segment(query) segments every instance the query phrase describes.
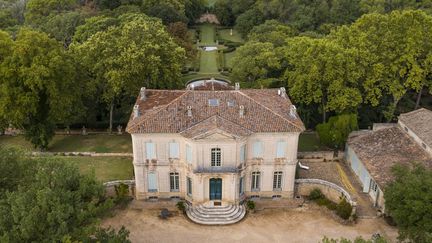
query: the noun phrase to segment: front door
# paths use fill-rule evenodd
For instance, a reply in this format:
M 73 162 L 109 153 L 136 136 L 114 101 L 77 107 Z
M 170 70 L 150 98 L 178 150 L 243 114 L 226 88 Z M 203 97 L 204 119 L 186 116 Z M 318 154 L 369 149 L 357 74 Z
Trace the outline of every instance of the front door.
M 221 200 L 222 198 L 222 179 L 218 178 L 220 179 L 211 178 L 213 179 L 210 179 L 210 200 Z

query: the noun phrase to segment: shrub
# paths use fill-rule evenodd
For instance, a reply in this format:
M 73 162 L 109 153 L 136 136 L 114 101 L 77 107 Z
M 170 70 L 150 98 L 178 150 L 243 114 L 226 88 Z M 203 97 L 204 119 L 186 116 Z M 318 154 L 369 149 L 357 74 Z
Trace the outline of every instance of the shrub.
M 114 186 L 116 195 L 115 199 L 115 203 L 121 207 L 126 207 L 126 206 L 132 199 L 133 198 L 129 196 L 129 186 L 123 183 L 119 183 L 121 184 Z
M 186 208 L 185 203 L 183 201 L 179 201 L 179 203 L 178 201 L 176 205 L 178 209 L 179 210 L 183 212 L 185 212 Z
M 343 148 L 347 139 L 349 134 L 353 131 L 358 129 L 357 116 L 356 114 L 344 114 L 337 116 L 331 117 L 327 123 L 317 125 L 316 129 L 319 135 L 320 140 L 321 144 L 323 144 L 332 148 L 339 148 L 339 149 Z
M 255 209 L 256 207 L 256 205 L 254 201 L 250 200 L 248 202 L 247 200 L 247 205 L 246 205 L 248 210 L 252 210 L 251 211 Z
M 352 208 L 351 204 L 348 203 L 344 197 L 339 203 L 336 208 L 336 211 L 337 215 L 346 220 L 351 216 Z
M 308 199 L 313 200 L 315 200 L 325 198 L 325 197 L 322 193 L 320 189 L 316 188 L 314 189 L 310 192 L 310 193 L 308 197 Z

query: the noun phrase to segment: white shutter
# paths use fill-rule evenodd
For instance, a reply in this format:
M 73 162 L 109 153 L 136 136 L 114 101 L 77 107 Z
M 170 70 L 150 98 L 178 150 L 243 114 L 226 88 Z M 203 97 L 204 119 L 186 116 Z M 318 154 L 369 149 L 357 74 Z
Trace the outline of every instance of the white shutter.
M 281 141 L 277 142 L 277 145 L 276 158 L 282 158 L 286 157 L 285 152 L 287 145 L 288 144 L 284 141 Z
M 190 145 L 186 145 L 186 160 L 188 163 L 192 163 L 192 147 L 191 149 Z
M 151 192 L 156 192 L 157 190 L 157 177 L 156 173 L 151 172 L 149 173 L 148 174 L 148 191 Z
M 179 144 L 175 142 L 171 142 L 170 144 L 169 142 L 169 157 L 172 158 L 179 158 Z
M 242 164 L 245 160 L 245 151 L 246 153 L 245 145 L 242 145 L 240 148 L 240 161 Z
M 263 150 L 262 147 L 262 142 L 258 141 L 256 141 L 253 145 L 253 157 L 256 158 L 261 158 L 263 153 L 262 150 Z
M 156 159 L 155 150 L 155 144 L 151 142 L 147 142 L 146 145 L 146 159 Z

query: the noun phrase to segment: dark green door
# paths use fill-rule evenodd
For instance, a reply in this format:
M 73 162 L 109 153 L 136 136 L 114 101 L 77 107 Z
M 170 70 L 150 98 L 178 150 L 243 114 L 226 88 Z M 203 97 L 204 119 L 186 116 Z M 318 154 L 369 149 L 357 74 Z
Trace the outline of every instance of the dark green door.
M 210 200 L 221 200 L 222 198 L 222 179 L 217 179 L 213 178 L 211 179 L 210 180 Z

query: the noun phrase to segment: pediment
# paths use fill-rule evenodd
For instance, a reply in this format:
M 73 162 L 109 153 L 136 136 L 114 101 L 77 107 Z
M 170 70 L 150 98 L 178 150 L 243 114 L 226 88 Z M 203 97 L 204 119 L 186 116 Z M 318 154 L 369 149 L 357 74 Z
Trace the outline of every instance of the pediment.
M 204 133 L 203 133 L 193 138 L 193 139 L 200 140 L 220 140 L 231 139 L 235 139 L 239 137 L 232 134 L 228 133 L 223 131 L 219 129 L 214 129 Z

